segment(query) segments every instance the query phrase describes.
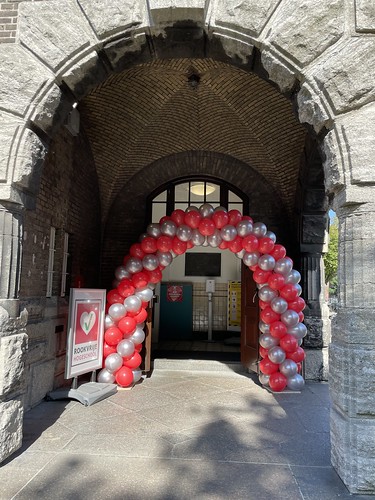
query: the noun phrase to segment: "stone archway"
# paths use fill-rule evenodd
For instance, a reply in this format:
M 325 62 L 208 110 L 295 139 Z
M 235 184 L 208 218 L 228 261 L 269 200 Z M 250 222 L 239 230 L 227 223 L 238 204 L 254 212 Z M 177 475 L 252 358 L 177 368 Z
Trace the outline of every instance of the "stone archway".
M 19 315 L 17 301 L 21 260 L 21 208 L 32 206 L 38 186 L 38 178 L 49 140 L 71 110 L 71 105 L 114 71 L 119 71 L 136 61 L 156 57 L 167 41 L 169 53 L 185 56 L 215 54 L 225 60 L 262 72 L 264 68 L 283 93 L 296 96 L 300 121 L 311 125 L 320 136 L 325 158 L 325 186 L 333 198 L 341 226 L 340 255 L 345 267 L 340 270 L 340 306 L 334 330 L 331 351 L 331 383 L 333 399 L 332 434 L 333 463 L 352 492 L 373 492 L 375 488 L 374 465 L 369 441 L 358 445 L 359 437 L 374 430 L 373 376 L 362 378 L 359 366 L 371 375 L 374 364 L 374 340 L 368 333 L 368 324 L 372 324 L 374 301 L 373 284 L 375 280 L 371 254 L 375 209 L 373 202 L 374 177 L 371 158 L 375 140 L 371 125 L 375 115 L 375 81 L 371 71 L 375 56 L 373 33 L 375 26 L 368 2 L 356 2 L 355 14 L 339 0 L 332 2 L 304 2 L 304 9 L 296 7 L 294 1 L 280 2 L 270 0 L 260 9 L 255 1 L 234 8 L 230 2 L 198 4 L 194 9 L 182 2 L 173 8 L 155 4 L 150 8 L 143 2 L 124 4 L 115 0 L 105 4 L 83 0 L 78 3 L 55 0 L 20 3 L 17 25 L 17 38 L 14 43 L 0 45 L 1 64 L 0 123 L 2 221 L 8 229 L 3 231 L 2 240 L 10 260 L 3 263 L 1 276 L 2 304 L 2 357 L 8 361 L 8 351 L 17 352 L 17 362 L 22 372 L 22 353 L 25 347 L 25 318 Z M 15 395 L 19 393 L 19 377 L 10 380 L 6 373 L 1 380 L 2 428 L 6 429 L 11 421 L 22 422 L 22 403 Z M 18 424 L 16 432 L 6 433 L 2 442 L 7 442 L 2 460 L 21 444 L 21 428 Z M 182 29 L 189 33 L 180 44 L 174 36 Z

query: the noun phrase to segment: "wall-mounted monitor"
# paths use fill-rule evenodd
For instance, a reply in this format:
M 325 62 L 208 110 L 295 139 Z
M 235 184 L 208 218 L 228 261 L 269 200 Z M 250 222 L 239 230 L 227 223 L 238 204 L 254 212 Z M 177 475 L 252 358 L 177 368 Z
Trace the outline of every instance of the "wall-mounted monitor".
M 197 253 L 185 253 L 185 276 L 221 277 L 221 253 Z

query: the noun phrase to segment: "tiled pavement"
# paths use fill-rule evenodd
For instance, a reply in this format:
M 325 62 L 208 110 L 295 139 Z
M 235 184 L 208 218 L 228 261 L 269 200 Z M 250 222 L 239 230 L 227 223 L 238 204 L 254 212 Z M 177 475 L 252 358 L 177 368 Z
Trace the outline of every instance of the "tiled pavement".
M 0 467 L 0 499 L 94 500 L 99 499 L 169 500 L 200 499 L 312 500 L 353 499 L 367 500 L 375 497 L 350 495 L 330 464 L 329 425 L 329 400 L 328 385 L 323 383 L 307 383 L 303 392 L 274 395 L 258 385 L 253 377 L 230 370 L 205 372 L 198 369 L 178 371 L 155 369 L 152 376 L 130 390 L 122 390 L 105 400 L 88 407 L 74 401 L 43 402 L 25 415 L 24 442 L 21 450 Z

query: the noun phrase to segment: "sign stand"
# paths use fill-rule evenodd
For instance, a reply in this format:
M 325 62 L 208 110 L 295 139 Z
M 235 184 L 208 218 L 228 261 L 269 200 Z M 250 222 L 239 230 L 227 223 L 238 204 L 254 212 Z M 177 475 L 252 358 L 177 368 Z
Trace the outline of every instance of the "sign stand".
M 96 383 L 96 370 L 102 368 L 103 356 L 103 344 L 106 290 L 71 288 L 69 313 L 66 362 L 65 373 L 65 379 L 73 379 L 71 388 L 63 388 L 47 393 L 47 399 L 52 400 L 65 399 L 69 398 L 78 400 L 87 407 L 110 396 L 117 392 L 117 385 L 108 383 Z M 78 385 L 78 376 L 92 371 L 90 382 Z

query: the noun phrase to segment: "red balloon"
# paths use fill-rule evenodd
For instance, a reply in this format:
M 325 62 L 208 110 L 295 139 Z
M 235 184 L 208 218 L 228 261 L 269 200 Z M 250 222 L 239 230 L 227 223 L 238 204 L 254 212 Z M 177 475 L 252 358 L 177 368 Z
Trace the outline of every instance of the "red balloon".
M 128 359 L 124 358 L 123 365 L 131 369 L 134 369 L 139 367 L 142 361 L 142 359 L 138 351 L 135 351 L 133 355 L 129 358 Z
M 242 242 L 243 238 L 241 236 L 237 235 L 235 239 L 229 242 L 228 243 L 228 248 L 231 252 L 235 253 L 240 252 L 243 248 Z
M 269 277 L 270 277 L 272 272 L 270 271 L 265 271 L 259 268 L 255 270 L 253 274 L 253 279 L 256 283 L 261 284 L 268 282 Z
M 144 322 L 147 318 L 148 314 L 145 308 L 141 308 L 139 312 L 134 316 L 134 318 L 137 324 Z
M 235 209 L 228 211 L 229 222 L 229 226 L 230 225 L 236 226 L 242 219 L 242 215 L 241 212 Z
M 305 358 L 305 352 L 302 347 L 298 346 L 296 350 L 293 352 L 287 352 L 286 357 L 289 359 L 291 359 L 297 363 L 298 363 L 302 362 Z
M 128 336 L 132 334 L 136 329 L 137 324 L 135 319 L 134 318 L 127 315 L 122 318 L 121 319 L 118 324 L 118 328 L 121 330 L 122 334 Z
M 172 219 L 171 218 L 170 216 L 163 216 L 159 221 L 160 226 L 163 222 L 164 222 Z
M 302 364 L 303 363 L 299 362 L 298 361 L 297 366 L 298 373 L 301 373 L 302 369 Z
M 209 218 L 203 218 L 200 222 L 198 227 L 199 231 L 202 235 L 206 236 L 214 234 L 216 227 L 214 221 Z
M 194 229 L 198 228 L 200 222 L 202 217 L 199 211 L 193 210 L 185 214 L 185 216 L 184 220 L 185 224 Z
M 264 348 L 263 346 L 259 346 L 259 353 L 262 358 L 266 358 L 264 357 L 268 356 L 268 349 Z
M 109 354 L 117 353 L 116 347 L 115 347 L 104 342 L 103 347 L 103 355 L 105 359 Z M 120 341 L 122 339 L 121 337 Z
M 260 361 L 259 366 L 260 369 L 262 373 L 269 375 L 278 371 L 278 369 L 279 365 L 274 363 L 267 357 L 266 357 Z
M 287 334 L 280 339 L 280 346 L 286 353 L 290 353 L 295 352 L 298 346 L 298 341 L 293 335 Z
M 122 331 L 118 328 L 113 326 L 108 328 L 105 332 L 104 337 L 106 343 L 110 346 L 115 346 L 122 340 L 123 336 Z
M 229 217 L 227 213 L 222 210 L 218 210 L 218 211 L 213 213 L 212 218 L 213 222 L 214 221 L 216 228 L 220 229 L 229 223 Z
M 144 257 L 145 253 L 142 249 L 141 244 L 139 243 L 135 243 L 130 247 L 129 254 L 133 257 L 135 257 L 141 259 Z
M 132 282 L 134 287 L 137 288 L 142 288 L 148 285 L 149 279 L 148 273 L 144 272 L 146 271 L 140 271 L 142 272 L 135 273 L 132 277 Z
M 124 299 L 120 294 L 117 289 L 113 289 L 115 290 L 110 290 L 107 294 L 107 302 L 111 305 L 115 303 L 122 303 Z
M 194 247 L 195 246 L 193 242 L 190 240 L 189 240 L 185 243 L 187 243 L 187 249 L 190 249 Z
M 242 220 L 248 220 L 252 223 L 253 223 L 253 219 L 249 216 L 246 215 L 242 216 Z
M 259 242 L 258 238 L 254 235 L 248 235 L 243 238 L 243 247 L 246 251 L 247 252 L 254 252 L 258 250 Z
M 148 236 L 144 238 L 141 243 L 141 247 L 144 252 L 148 254 L 155 253 L 157 250 L 157 243 L 156 239 L 150 236 Z
M 278 273 L 272 273 L 268 280 L 268 285 L 274 290 L 279 290 L 283 288 L 285 284 L 285 277 L 282 275 Z
M 254 272 L 255 271 L 258 269 L 259 269 L 257 265 L 253 265 L 255 266 L 249 266 L 249 269 Z
M 128 387 L 133 384 L 134 378 L 133 374 L 132 369 L 126 366 L 122 366 L 116 373 L 116 383 L 122 387 Z
M 140 353 L 142 350 L 143 346 L 142 342 L 141 344 L 136 344 L 135 346 L 135 350 Z
M 274 260 L 278 260 L 285 257 L 286 255 L 286 251 L 285 247 L 279 244 L 275 244 L 275 245 L 271 253 L 271 255 L 276 259 Z
M 288 304 L 288 309 L 291 309 L 299 313 L 300 312 L 305 308 L 306 304 L 303 298 L 299 297 L 296 298 L 296 299 Z
M 151 271 L 147 271 L 148 281 L 148 282 L 156 284 L 157 283 L 161 281 L 162 277 L 162 272 L 160 268 L 158 268 L 156 269 Z
M 268 302 L 265 302 L 259 299 L 258 304 L 261 310 L 263 310 L 270 305 L 269 304 Z
M 303 312 L 300 312 L 298 313 L 299 317 L 299 322 L 301 322 L 301 324 L 304 320 L 304 316 Z
M 123 259 L 123 265 L 125 266 L 127 262 L 128 262 L 131 257 L 131 255 L 125 255 Z
M 279 372 L 275 372 L 270 375 L 269 381 L 269 385 L 272 390 L 276 392 L 280 392 L 286 387 L 287 383 L 287 377 L 283 374 Z
M 130 279 L 124 278 L 126 279 L 121 280 L 117 288 L 119 293 L 122 297 L 121 303 L 122 301 L 123 303 L 123 299 L 131 295 L 133 295 L 135 291 L 135 286 L 134 288 L 133 283 Z
M 156 242 L 157 244 L 157 249 L 162 252 L 167 252 L 171 250 L 172 248 L 172 241 L 173 241 L 172 237 L 165 235 L 160 235 L 162 236 L 158 237 Z
M 183 224 L 184 222 L 185 217 L 185 213 L 184 211 L 180 209 L 177 209 L 173 211 L 171 215 L 171 219 L 179 226 Z
M 287 333 L 287 328 L 285 324 L 283 322 L 279 321 L 274 321 L 274 322 L 270 324 L 270 334 L 274 337 L 280 339 L 284 337 Z
M 177 255 L 181 255 L 185 253 L 187 249 L 187 243 L 183 241 L 176 237 L 173 238 L 172 248 L 173 252 L 175 252 Z
M 269 306 L 260 312 L 260 319 L 264 322 L 268 324 L 272 324 L 273 322 L 281 320 L 280 319 L 280 315 L 275 312 Z
M 297 287 L 293 284 L 286 284 L 280 291 L 280 296 L 288 301 L 294 301 L 298 296 L 298 291 Z
M 264 237 L 259 239 L 259 244 L 258 249 L 261 253 L 265 254 L 269 254 L 273 249 L 275 244 L 274 243 L 272 239 L 267 237 Z
M 128 311 L 127 310 L 126 315 L 130 317 L 135 318 L 136 315 L 140 313 L 141 309 L 141 308 L 140 306 L 139 310 L 135 311 Z
M 228 243 L 230 243 L 224 240 L 220 243 L 219 247 L 220 249 L 224 249 L 223 250 L 228 248 Z

